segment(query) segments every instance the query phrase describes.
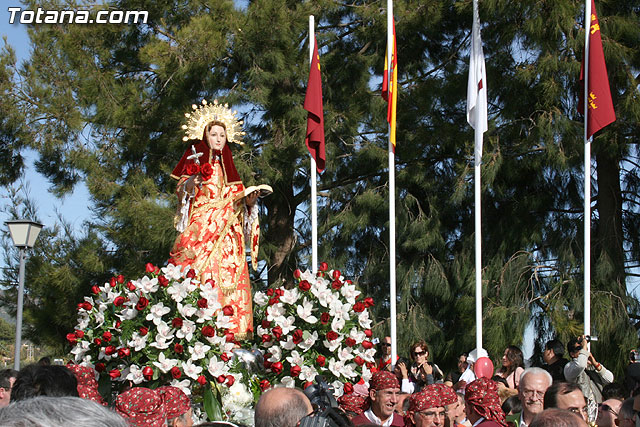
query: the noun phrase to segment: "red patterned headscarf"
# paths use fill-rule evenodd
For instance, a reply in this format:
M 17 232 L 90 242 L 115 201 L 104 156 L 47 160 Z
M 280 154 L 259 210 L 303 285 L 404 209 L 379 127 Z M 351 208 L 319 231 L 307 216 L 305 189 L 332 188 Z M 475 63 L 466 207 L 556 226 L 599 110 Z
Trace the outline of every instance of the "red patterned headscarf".
M 395 389 L 400 389 L 400 384 L 396 375 L 388 371 L 379 371 L 374 374 L 371 379 L 369 389 L 372 390 Z
M 124 392 L 118 395 L 115 406 L 116 412 L 125 418 L 133 427 L 161 427 L 166 426 L 166 422 L 167 416 L 164 402 L 160 394 L 154 390 L 142 387 L 135 387 Z
M 466 386 L 465 395 L 465 400 L 466 404 L 471 406 L 478 414 L 488 420 L 492 420 L 506 427 L 505 415 L 501 408 L 501 402 L 497 390 L 497 386 L 495 382 L 486 378 L 479 378 Z
M 437 389 L 443 406 L 453 404 L 458 402 L 458 397 L 454 389 L 444 384 L 440 383 L 435 383 L 434 385 Z
M 413 413 L 423 411 L 432 408 L 441 407 L 444 405 L 441 400 L 438 388 L 435 383 L 424 387 L 420 392 L 412 394 L 409 398 L 409 412 Z
M 107 405 L 98 391 L 98 384 L 96 380 L 96 371 L 92 368 L 80 365 L 68 364 L 67 368 L 73 372 L 77 380 L 77 389 L 79 397 L 85 399 L 94 401 L 102 405 Z
M 191 403 L 187 395 L 183 391 L 176 387 L 170 386 L 165 386 L 159 387 L 156 390 L 163 399 L 166 411 L 167 419 L 172 420 L 170 419 L 176 418 L 188 412 L 191 407 Z
M 366 400 L 364 397 L 354 394 L 349 394 L 347 395 L 343 395 L 338 399 L 339 407 L 345 411 L 353 412 L 359 415 L 363 413 Z

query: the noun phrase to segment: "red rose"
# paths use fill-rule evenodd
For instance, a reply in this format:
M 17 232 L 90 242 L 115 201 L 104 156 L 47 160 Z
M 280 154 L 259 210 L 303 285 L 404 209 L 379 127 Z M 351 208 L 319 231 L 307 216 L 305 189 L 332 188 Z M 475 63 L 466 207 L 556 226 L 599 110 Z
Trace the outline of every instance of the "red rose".
M 197 302 L 197 306 L 202 309 L 204 309 L 208 308 L 208 302 L 206 298 L 200 298 Z
M 114 369 L 110 371 L 109 372 L 109 376 L 114 380 L 120 377 L 121 375 L 120 371 L 118 369 Z
M 211 288 L 215 288 L 215 282 L 213 280 L 209 279 L 205 282 L 205 285 L 207 285 L 211 287 Z
M 347 382 L 347 383 L 344 384 L 343 390 L 344 394 L 349 394 L 353 393 L 354 390 L 352 384 L 351 384 Z
M 264 360 L 263 365 L 265 369 L 270 369 L 272 365 L 272 361 L 271 363 L 268 359 L 267 361 L 267 357 L 265 357 Z
M 75 332 L 74 333 L 77 338 L 83 338 L 85 334 L 84 331 L 80 330 L 75 330 Z
M 156 267 L 151 263 L 147 263 L 145 267 L 147 273 L 151 273 L 155 271 Z
M 226 362 L 230 359 L 227 353 L 222 353 L 220 356 L 221 360 L 225 362 Z
M 356 302 L 353 307 L 353 309 L 354 311 L 359 313 L 364 311 L 366 308 L 365 304 L 361 302 Z
M 335 331 L 331 330 L 326 335 L 326 337 L 328 341 L 332 341 L 340 337 L 339 336 Z
M 148 331 L 148 328 L 146 327 L 141 327 L 139 331 L 139 333 L 142 337 L 143 336 L 147 335 Z
M 95 365 L 95 367 L 96 371 L 100 373 L 104 371 L 105 371 L 106 367 L 104 363 L 100 362 Z
M 158 283 L 163 287 L 167 287 L 169 284 L 169 279 L 168 279 L 164 276 L 162 275 L 158 277 Z
M 203 180 L 205 180 L 205 181 L 210 179 L 213 173 L 213 169 L 212 165 L 208 163 L 204 163 L 201 168 L 201 172 Z
M 271 341 L 272 340 L 272 336 L 268 334 L 264 334 L 261 336 L 262 342 L 263 343 L 267 343 Z
M 75 333 L 68 333 L 66 336 L 67 341 L 71 344 L 75 344 L 77 341 L 77 337 Z
M 122 323 L 119 319 L 117 322 L 116 320 L 115 327 L 117 329 L 119 329 L 121 326 Z
M 280 362 L 276 362 L 271 365 L 271 369 L 276 375 L 280 374 L 283 370 L 283 364 Z
M 183 324 L 183 320 L 180 318 L 177 317 L 172 320 L 172 327 L 176 328 L 177 329 L 182 328 Z
M 226 378 L 226 384 L 230 387 L 234 384 L 235 380 L 235 378 L 231 375 L 227 375 Z
M 310 283 L 306 280 L 302 280 L 298 285 L 300 290 L 305 291 L 309 291 L 311 287 Z
M 118 349 L 118 355 L 120 358 L 124 358 L 130 356 L 130 349 L 125 347 L 126 348 L 122 348 Z
M 366 362 L 366 364 L 367 368 L 371 370 L 372 374 L 373 373 L 377 372 L 377 368 L 376 370 L 375 367 L 375 363 L 373 362 Z M 375 369 L 375 371 L 373 370 Z
M 234 308 L 228 305 L 224 307 L 223 308 L 223 314 L 226 316 L 233 316 L 234 314 Z
M 174 379 L 178 379 L 180 378 L 182 374 L 179 368 L 176 366 L 177 367 L 173 367 L 170 371 L 171 374 Z
M 323 325 L 327 325 L 330 320 L 330 316 L 328 312 L 325 312 L 321 314 L 320 320 Z
M 370 349 L 373 348 L 373 344 L 370 341 L 366 340 L 361 343 L 362 347 L 366 349 Z
M 345 343 L 348 347 L 352 347 L 355 346 L 356 342 L 354 338 L 349 337 L 345 339 Z
M 116 347 L 112 345 L 110 345 L 105 348 L 105 354 L 107 355 L 111 355 L 115 353 L 116 351 Z
M 300 329 L 296 329 L 298 330 L 295 330 L 292 336 L 292 341 L 296 344 L 300 343 L 303 339 L 303 331 Z
M 267 290 L 266 295 L 270 297 L 272 297 L 274 294 L 274 290 L 275 289 L 271 288 Z
M 360 356 L 356 356 L 354 359 L 354 361 L 357 365 L 362 366 L 365 362 L 365 360 Z
M 267 327 L 268 329 L 271 325 L 271 322 L 265 319 L 263 320 L 262 321 L 261 326 L 266 329 Z
M 371 329 L 368 329 L 364 330 L 364 333 L 367 338 L 371 338 L 372 337 L 372 333 Z
M 148 381 L 150 381 L 152 379 L 153 375 L 154 372 L 152 368 L 148 366 L 145 366 L 142 371 L 143 377 Z
M 290 375 L 295 378 L 296 377 L 301 373 L 301 369 L 299 366 L 295 365 L 291 367 L 290 371 Z
M 204 386 L 207 382 L 206 377 L 204 375 L 200 375 L 197 379 L 197 382 L 202 386 Z
M 293 273 L 294 278 L 299 279 L 301 276 L 301 271 L 300 269 L 296 269 Z
M 116 278 L 114 277 L 112 277 L 109 282 L 111 287 L 115 287 L 117 283 L 116 282 Z
M 280 302 L 279 296 L 274 296 L 274 297 L 269 299 L 268 304 L 269 305 L 274 305 Z
M 280 339 L 283 333 L 282 328 L 279 326 L 277 326 L 272 329 L 272 333 L 273 335 L 276 339 Z
M 283 297 L 285 293 L 283 289 L 275 289 L 275 294 L 281 297 L 282 295 Z
M 196 271 L 193 269 L 191 269 L 187 272 L 186 276 L 187 278 L 191 278 L 191 279 L 196 277 Z
M 206 337 L 211 337 L 215 336 L 216 331 L 214 330 L 216 329 L 209 325 L 202 327 L 202 334 Z
M 122 296 L 119 296 L 115 298 L 113 304 L 117 307 L 121 306 L 124 304 L 125 300 L 126 299 Z
M 97 285 L 93 285 L 91 289 L 94 294 L 98 294 L 100 293 L 100 289 Z
M 326 363 L 326 359 L 324 356 L 320 355 L 316 358 L 316 362 L 320 367 L 324 367 Z
M 229 332 L 228 331 L 225 335 L 225 338 L 226 342 L 231 343 L 235 342 L 235 336 L 233 333 Z
M 339 290 L 343 285 L 339 280 L 334 280 L 332 283 L 331 287 L 335 290 Z
M 133 283 L 134 282 L 128 281 L 126 285 L 127 289 L 132 292 L 135 291 L 136 287 Z
M 333 270 L 332 274 L 332 278 L 335 280 L 339 280 L 340 279 L 341 273 L 339 270 Z
M 100 346 L 102 344 L 102 340 L 98 338 L 95 338 L 94 341 L 93 341 L 95 345 Z
M 144 297 L 140 297 L 138 302 L 136 305 L 136 310 L 141 311 L 145 309 L 148 305 L 149 304 L 149 300 L 148 299 Z
M 79 303 L 77 304 L 78 310 L 83 309 L 87 311 L 90 311 L 93 307 L 89 302 L 85 301 L 86 302 Z
M 183 346 L 180 344 L 175 344 L 174 347 L 174 351 L 179 354 L 182 354 L 184 350 Z
M 120 284 L 124 283 L 125 278 L 124 277 L 124 276 L 120 274 L 116 277 L 116 281 Z
M 364 304 L 368 307 L 370 307 L 374 306 L 374 302 L 373 298 L 369 297 L 368 297 L 363 300 Z
M 263 392 L 270 388 L 271 385 L 267 379 L 260 381 L 259 385 L 262 392 Z
M 107 342 L 111 341 L 112 337 L 112 336 L 111 332 L 107 331 L 105 331 L 102 335 L 103 340 Z
M 224 375 L 219 375 L 216 379 L 218 383 L 222 384 L 223 383 L 226 381 L 226 376 Z
M 328 267 L 328 264 L 325 262 L 323 262 L 319 265 L 318 269 L 322 272 L 327 271 Z
M 347 279 L 345 282 L 346 284 L 351 285 L 352 285 L 353 282 L 351 280 Z
M 187 165 L 186 170 L 187 175 L 195 175 L 199 173 L 200 172 L 200 168 L 199 165 L 194 162 Z

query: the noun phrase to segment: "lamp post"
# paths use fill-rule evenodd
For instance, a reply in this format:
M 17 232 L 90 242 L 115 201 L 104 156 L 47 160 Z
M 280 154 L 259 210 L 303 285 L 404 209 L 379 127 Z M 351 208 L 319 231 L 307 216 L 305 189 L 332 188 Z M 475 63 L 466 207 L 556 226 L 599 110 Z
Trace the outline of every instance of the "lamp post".
M 19 285 L 17 305 L 17 309 L 14 368 L 16 370 L 20 370 L 20 357 L 21 343 L 22 321 L 23 303 L 25 268 L 26 249 L 33 247 L 43 225 L 39 223 L 27 220 L 15 220 L 4 222 L 8 227 L 14 244 L 19 250 L 19 257 L 20 261 L 19 268 Z

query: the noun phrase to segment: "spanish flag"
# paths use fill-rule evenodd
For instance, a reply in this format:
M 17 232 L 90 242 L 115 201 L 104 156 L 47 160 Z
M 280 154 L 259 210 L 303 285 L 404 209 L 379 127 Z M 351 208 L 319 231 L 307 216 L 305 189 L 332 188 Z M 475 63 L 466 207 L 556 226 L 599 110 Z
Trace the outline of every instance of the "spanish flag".
M 395 154 L 396 140 L 396 117 L 397 95 L 397 48 L 396 41 L 395 20 L 393 20 L 393 45 L 391 55 L 391 73 L 389 73 L 388 62 L 388 46 L 385 55 L 385 60 L 384 73 L 382 87 L 382 97 L 388 104 L 387 118 L 390 128 L 390 133 L 389 137 Z M 389 74 L 391 74 L 391 84 L 389 84 Z
M 588 96 L 587 137 L 589 138 L 598 131 L 616 120 L 610 89 L 608 77 L 602 44 L 599 24 L 594 0 L 591 0 L 591 15 L 588 55 L 589 60 L 588 69 Z M 584 86 L 581 85 L 580 98 L 578 109 L 580 113 L 584 114 Z M 584 57 L 580 77 L 581 84 L 584 84 Z
M 325 144 L 324 125 L 323 106 L 320 65 L 317 43 L 314 38 L 314 51 L 310 70 L 307 90 L 304 103 L 304 109 L 308 111 L 307 126 L 305 143 L 311 155 L 315 160 L 318 174 L 325 170 Z

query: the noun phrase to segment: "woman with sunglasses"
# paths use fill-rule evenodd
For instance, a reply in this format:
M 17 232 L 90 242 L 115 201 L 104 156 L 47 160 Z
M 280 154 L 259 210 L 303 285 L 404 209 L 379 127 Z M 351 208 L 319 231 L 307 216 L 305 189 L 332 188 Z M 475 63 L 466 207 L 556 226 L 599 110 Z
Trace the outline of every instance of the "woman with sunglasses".
M 413 363 L 408 368 L 404 361 L 398 362 L 397 367 L 400 373 L 402 381 L 401 386 L 401 392 L 412 393 L 419 391 L 425 386 L 442 380 L 443 376 L 442 372 L 437 365 L 428 361 L 429 352 L 427 344 L 424 340 L 419 340 L 411 346 L 410 356 Z

